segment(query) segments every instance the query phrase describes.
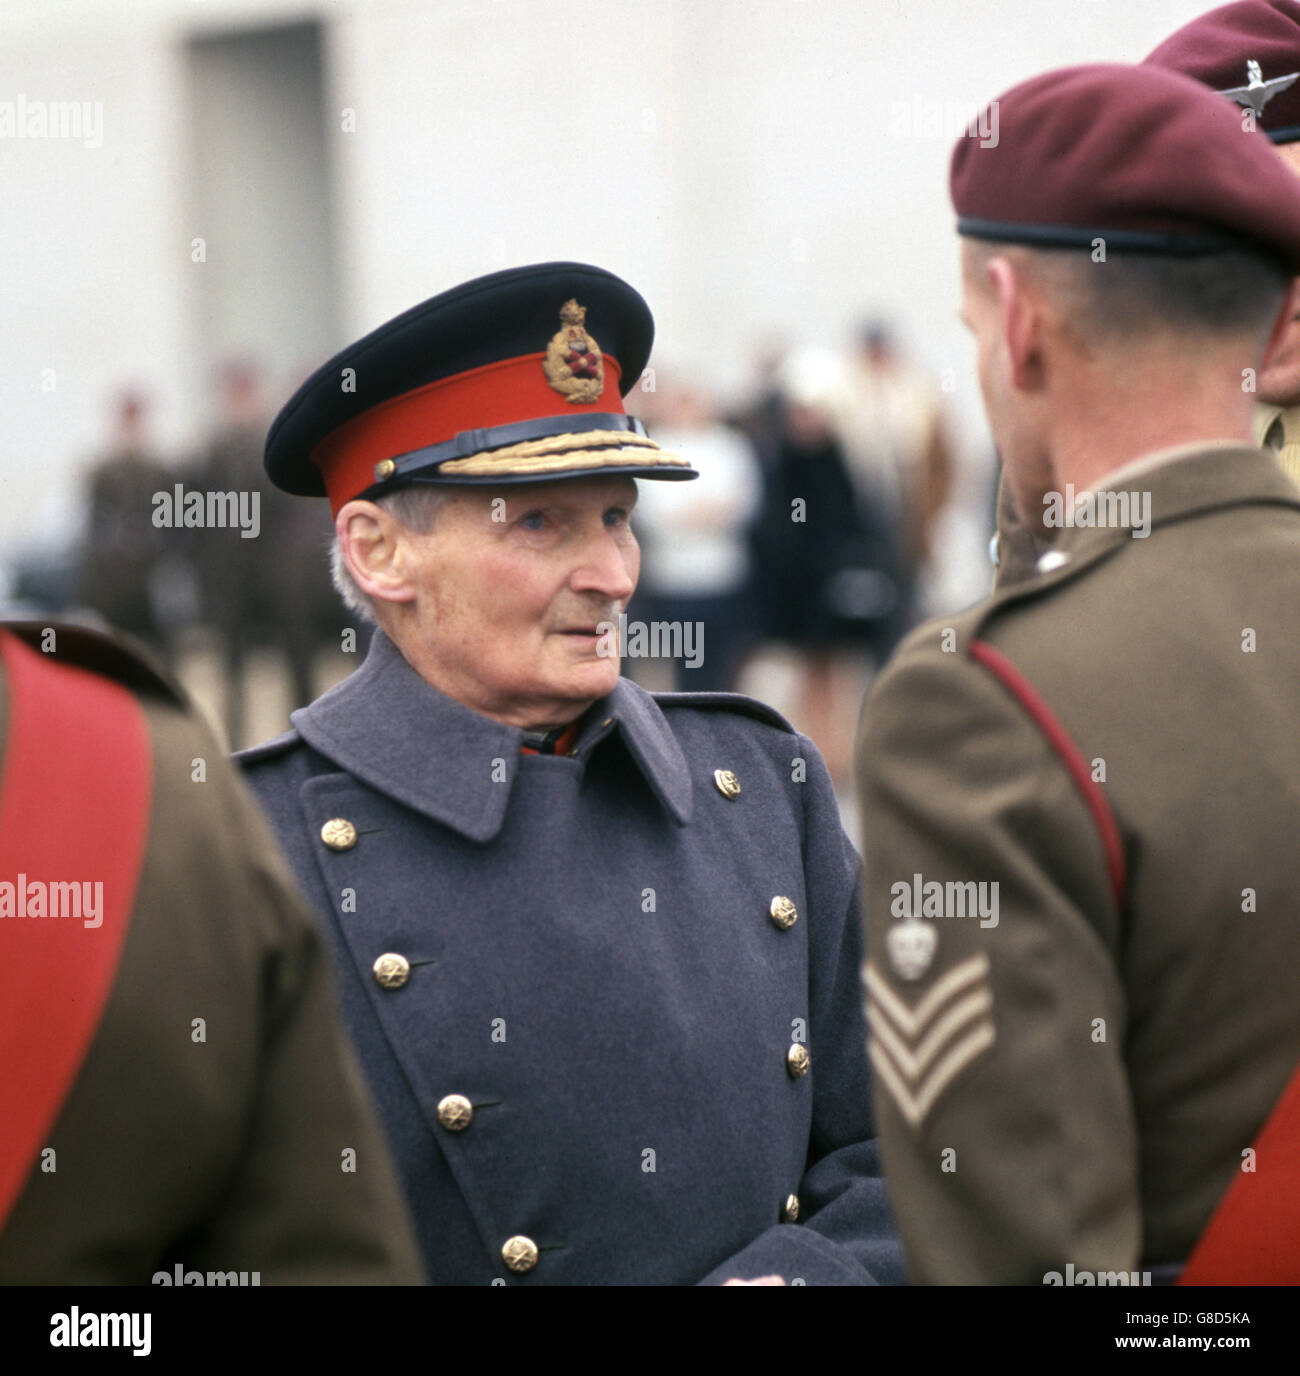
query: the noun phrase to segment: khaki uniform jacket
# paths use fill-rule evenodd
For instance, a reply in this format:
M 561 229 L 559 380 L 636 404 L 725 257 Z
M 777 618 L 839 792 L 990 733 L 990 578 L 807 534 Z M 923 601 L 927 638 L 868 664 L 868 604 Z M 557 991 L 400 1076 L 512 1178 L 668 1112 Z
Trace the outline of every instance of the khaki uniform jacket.
M 202 721 L 148 665 L 107 637 L 74 627 L 57 627 L 56 656 L 130 685 L 144 712 L 153 750 L 152 821 L 141 877 L 115 981 L 94 1039 L 47 1141 L 54 1155 L 37 1161 L 0 1237 L 0 1284 L 148 1283 L 156 1273 L 209 1273 L 259 1273 L 258 1283 L 419 1283 L 423 1278 L 387 1150 L 340 1029 L 327 959 L 310 913 L 295 890 L 264 821 Z M 0 752 L 7 723 L 7 701 L 0 672 Z M 8 627 L 38 646 L 40 628 Z M 355 1171 L 344 1171 L 344 1150 L 355 1151 Z M 203 1040 L 195 1040 L 194 1019 L 202 1019 Z M 200 759 L 207 781 L 193 780 Z
M 1123 529 L 1063 529 L 1059 565 L 949 620 L 916 630 L 868 697 L 857 747 L 865 831 L 868 1008 L 884 1165 L 915 1281 L 1041 1283 L 1050 1271 L 1127 1271 L 1185 1260 L 1300 1058 L 1300 845 L 1300 495 L 1263 451 L 1223 445 L 1200 447 L 1133 479 L 1151 495 L 1151 533 L 1144 540 Z M 925 890 L 933 881 L 981 889 Z
M 1024 522 L 1016 508 L 1004 473 L 999 477 L 996 518 L 996 540 L 997 556 L 994 583 L 996 592 L 1037 574 L 1037 560 L 1052 547 L 1043 534 Z M 1260 402 L 1254 410 L 1253 429 L 1255 440 L 1262 446 L 1273 422 L 1298 410 Z M 1296 480 L 1293 458 L 1277 453 L 1274 459 L 1292 482 Z

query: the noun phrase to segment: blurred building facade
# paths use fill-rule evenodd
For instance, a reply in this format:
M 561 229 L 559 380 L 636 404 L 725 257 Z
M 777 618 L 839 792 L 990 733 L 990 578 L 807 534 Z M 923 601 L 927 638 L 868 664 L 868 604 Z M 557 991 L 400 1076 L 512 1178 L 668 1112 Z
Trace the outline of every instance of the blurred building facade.
M 887 1 L 615 0 L 574 13 L 526 0 L 71 0 L 5 0 L 0 12 L 0 227 L 5 330 L 0 333 L 0 576 L 51 601 L 76 586 L 64 553 L 91 528 L 93 467 L 106 450 L 105 415 L 125 385 L 149 396 L 155 453 L 180 479 L 221 427 L 218 366 L 233 355 L 257 360 L 269 411 L 331 351 L 419 300 L 484 271 L 561 257 L 595 261 L 629 279 L 650 300 L 666 354 L 697 360 L 696 381 L 730 411 L 745 402 L 759 340 L 783 356 L 803 344 L 848 349 L 866 307 L 898 321 L 913 363 L 953 416 L 952 499 L 929 533 L 937 604 L 957 607 L 986 591 L 989 461 L 969 342 L 954 317 L 960 283 L 945 186 L 954 108 L 971 107 L 1032 69 L 1093 58 L 1134 57 L 1201 8 L 1190 0 L 1153 0 L 1118 33 L 1106 6 L 1075 8 L 1066 32 L 1050 4 L 1014 3 L 997 28 L 958 0 L 916 6 Z M 309 541 L 288 541 L 282 558 L 311 561 L 325 556 Z

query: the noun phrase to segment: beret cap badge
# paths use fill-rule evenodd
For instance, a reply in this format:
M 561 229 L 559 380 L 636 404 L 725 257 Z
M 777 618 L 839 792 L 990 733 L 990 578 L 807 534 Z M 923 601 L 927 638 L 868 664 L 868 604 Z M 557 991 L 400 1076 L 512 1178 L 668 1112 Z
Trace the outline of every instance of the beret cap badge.
M 1300 73 L 1293 73 L 1267 81 L 1263 81 L 1261 64 L 1254 60 L 1247 60 L 1247 82 L 1245 86 L 1215 92 L 1253 111 L 1257 116 L 1262 115 L 1265 107 L 1273 98 L 1290 88 L 1300 77 Z
M 561 328 L 550 340 L 542 364 L 549 386 L 573 404 L 590 404 L 601 396 L 604 385 L 604 370 L 603 355 L 595 339 L 585 328 L 586 309 L 571 297 L 560 310 Z

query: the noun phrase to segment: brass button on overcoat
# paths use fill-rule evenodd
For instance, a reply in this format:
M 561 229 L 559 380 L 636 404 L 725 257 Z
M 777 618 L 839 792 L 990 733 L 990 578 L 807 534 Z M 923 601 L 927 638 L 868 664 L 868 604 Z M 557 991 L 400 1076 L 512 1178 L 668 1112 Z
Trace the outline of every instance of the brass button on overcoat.
M 409 978 L 411 966 L 408 960 L 402 955 L 389 952 L 378 957 L 373 964 L 372 971 L 376 982 L 382 987 L 388 990 L 395 990 L 404 986 Z
M 346 819 L 335 818 L 328 821 L 322 826 L 320 834 L 322 840 L 327 847 L 335 851 L 345 851 L 351 849 L 357 842 L 358 834 L 354 825 Z
M 440 1125 L 449 1132 L 458 1132 L 464 1130 L 472 1121 L 474 1114 L 473 1105 L 469 1099 L 459 1094 L 450 1094 L 441 1099 L 437 1107 L 437 1114 Z
M 798 908 L 788 896 L 774 896 L 771 901 L 769 912 L 772 920 L 778 928 L 784 931 L 792 927 L 798 918 Z
M 527 1273 L 536 1266 L 539 1255 L 538 1247 L 532 1239 L 523 1235 L 517 1235 L 508 1239 L 502 1246 L 502 1257 L 508 1269 L 517 1274 Z

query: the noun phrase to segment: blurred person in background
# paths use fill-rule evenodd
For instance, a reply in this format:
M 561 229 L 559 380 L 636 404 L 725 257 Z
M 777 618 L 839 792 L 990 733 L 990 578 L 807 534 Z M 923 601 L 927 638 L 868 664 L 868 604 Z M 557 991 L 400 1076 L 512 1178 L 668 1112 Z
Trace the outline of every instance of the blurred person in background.
M 188 481 L 203 492 L 233 490 L 257 494 L 260 514 L 257 537 L 246 539 L 232 529 L 187 530 L 197 557 L 203 615 L 218 639 L 225 677 L 225 728 L 233 748 L 246 744 L 250 652 L 261 646 L 270 646 L 283 656 L 293 703 L 301 706 L 315 696 L 314 661 L 327 632 L 324 624 L 342 624 L 334 605 L 321 590 L 330 530 L 320 513 L 292 501 L 267 481 L 261 461 L 267 421 L 262 373 L 253 361 L 234 357 L 220 368 L 217 389 L 219 412 L 216 429 Z
M 951 493 L 954 464 L 937 388 L 903 357 L 891 330 L 883 321 L 873 321 L 861 331 L 859 346 L 849 364 L 847 389 L 838 420 L 845 456 L 862 508 L 884 512 L 896 542 L 895 572 L 897 596 L 891 641 L 878 646 L 886 652 L 915 622 L 926 599 L 922 584 L 934 547 L 937 520 Z
M 176 475 L 157 455 L 150 431 L 148 400 L 141 390 L 123 390 L 114 402 L 112 435 L 108 453 L 91 467 L 88 477 L 88 515 L 78 584 L 80 602 L 165 657 L 170 649 L 159 611 L 159 575 L 170 544 L 170 532 L 153 525 L 155 493 L 171 491 Z
M 800 704 L 793 714 L 822 751 L 834 780 L 847 782 L 854 706 L 861 691 L 865 652 L 881 664 L 897 638 L 898 603 L 896 541 L 885 505 L 871 498 L 861 499 L 847 465 L 837 423 L 846 405 L 848 382 L 842 358 L 829 350 L 805 349 L 790 355 L 781 368 L 781 427 L 767 456 L 768 483 L 755 535 L 763 630 L 770 639 L 795 649 L 803 659 Z
M 764 476 L 752 445 L 743 433 L 722 422 L 704 389 L 664 379 L 661 371 L 653 408 L 655 435 L 664 447 L 689 459 L 701 475 L 694 484 L 658 483 L 642 486 L 633 522 L 643 550 L 642 583 L 629 617 L 698 624 L 703 630 L 702 659 L 696 666 L 684 659 L 673 659 L 674 689 L 690 691 L 732 691 L 743 657 L 757 634 L 750 527 L 761 506 Z
M 728 421 L 748 437 L 758 457 L 765 465 L 774 455 L 783 427 L 784 401 L 781 384 L 781 371 L 786 351 L 783 341 L 773 339 L 765 342 L 753 353 L 752 364 L 754 386 L 748 404 L 728 416 Z

